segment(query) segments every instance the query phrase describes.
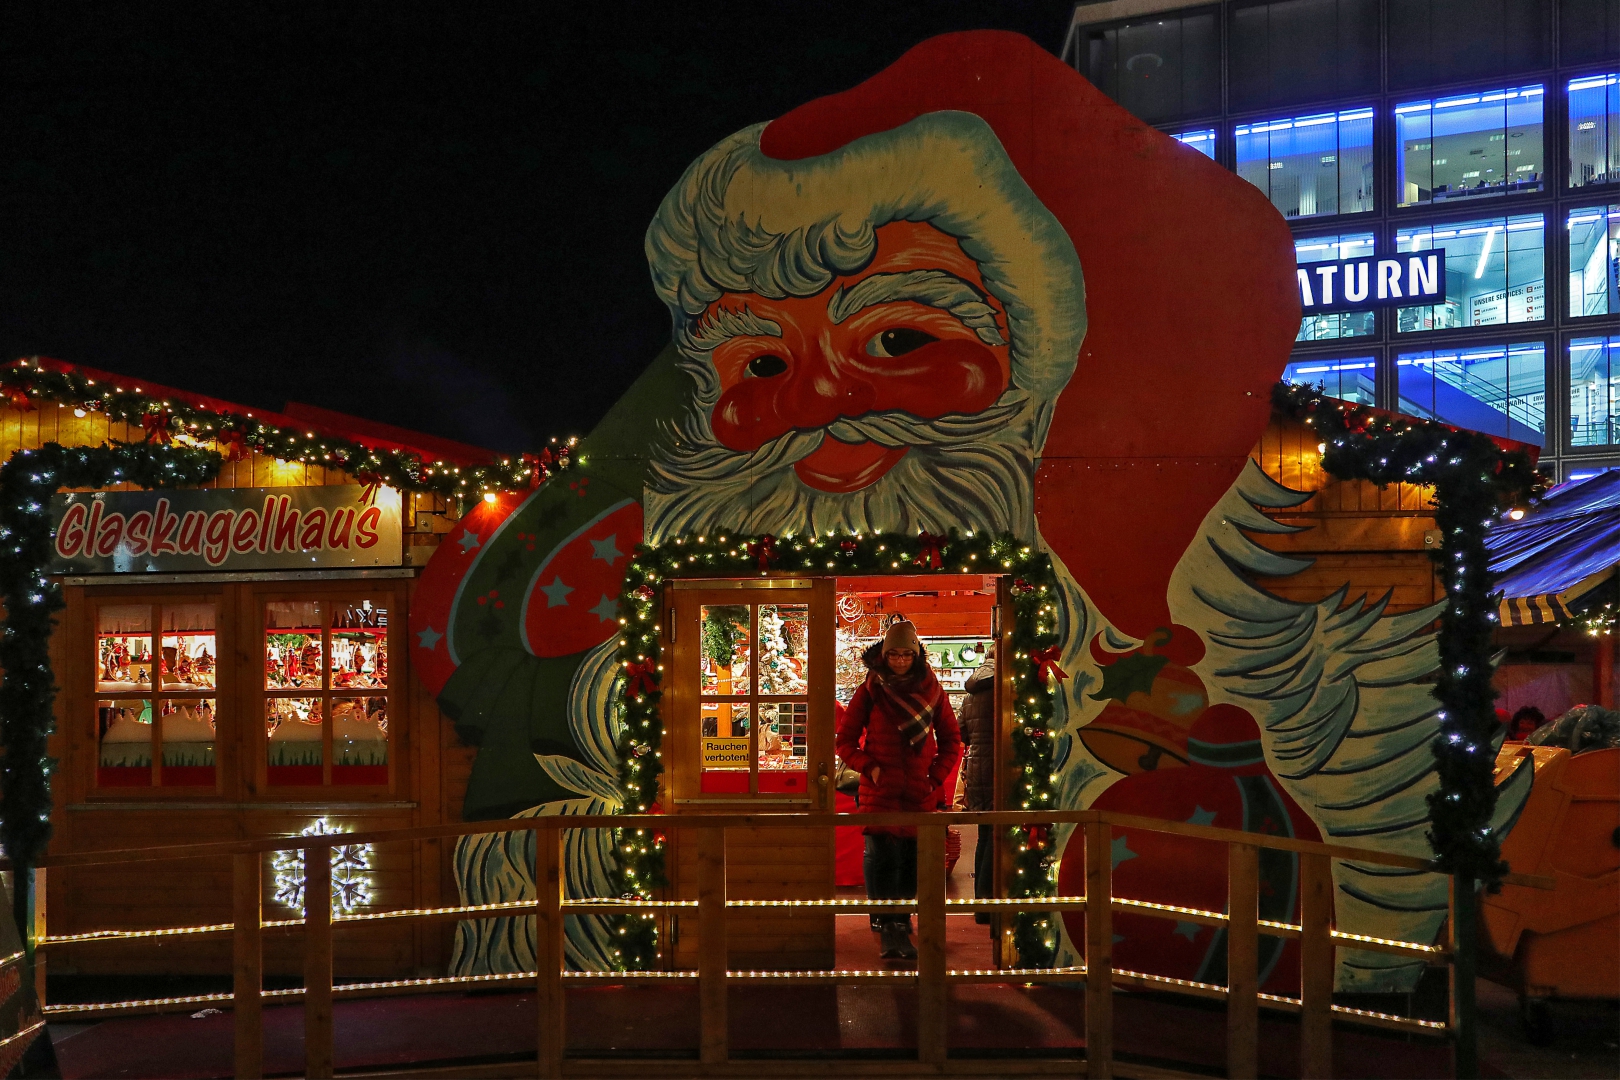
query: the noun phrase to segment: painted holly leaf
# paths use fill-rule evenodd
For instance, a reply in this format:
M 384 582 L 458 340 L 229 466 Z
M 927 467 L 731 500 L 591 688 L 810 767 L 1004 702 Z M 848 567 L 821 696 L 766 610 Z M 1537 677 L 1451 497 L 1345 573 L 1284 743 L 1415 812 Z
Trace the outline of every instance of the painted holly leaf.
M 1168 657 L 1133 654 L 1122 657 L 1112 664 L 1102 668 L 1103 680 L 1098 692 L 1089 696 L 1094 700 L 1116 700 L 1124 703 L 1132 693 L 1150 694 L 1155 679 L 1169 659 Z

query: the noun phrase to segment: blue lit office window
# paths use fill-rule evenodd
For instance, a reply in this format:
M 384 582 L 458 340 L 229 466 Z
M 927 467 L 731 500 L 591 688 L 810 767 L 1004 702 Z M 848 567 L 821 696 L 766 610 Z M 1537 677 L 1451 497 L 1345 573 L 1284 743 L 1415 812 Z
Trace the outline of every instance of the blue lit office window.
M 1370 257 L 1374 254 L 1374 238 L 1372 232 L 1295 239 L 1297 264 L 1302 264 Z M 1307 316 L 1303 318 L 1297 340 L 1303 342 L 1370 336 L 1374 333 L 1375 325 L 1373 311 L 1358 311 Z
M 1373 109 L 1357 109 L 1339 112 L 1278 119 L 1238 125 L 1234 131 L 1238 174 L 1264 191 L 1273 204 L 1288 218 L 1325 216 L 1374 210 L 1374 174 L 1372 158 Z
M 1569 344 L 1570 382 L 1570 413 L 1571 445 L 1577 447 L 1612 445 L 1620 442 L 1620 431 L 1616 428 L 1620 417 L 1620 334 L 1606 337 L 1575 338 Z
M 1172 136 L 1178 141 L 1189 146 L 1213 160 L 1215 157 L 1216 133 L 1215 129 L 1204 129 L 1178 133 Z
M 1544 446 L 1546 395 L 1545 346 L 1539 342 L 1504 345 L 1476 345 L 1398 354 L 1396 367 L 1399 411 L 1494 435 Z
M 1400 103 L 1394 110 L 1400 149 L 1397 159 L 1399 205 L 1407 206 L 1544 189 L 1545 166 L 1543 131 L 1544 86 L 1535 85 Z
M 1544 220 L 1540 213 L 1399 228 L 1396 233 L 1396 251 L 1401 254 L 1438 248 L 1446 250 L 1446 302 L 1438 304 L 1397 309 L 1397 333 L 1540 321 L 1548 317 L 1544 262 Z
M 1376 358 L 1371 356 L 1345 358 L 1304 360 L 1288 364 L 1282 377 L 1284 381 L 1318 387 L 1328 396 L 1351 402 L 1375 405 Z
M 1620 313 L 1620 297 L 1617 293 L 1617 284 L 1620 280 L 1620 203 L 1603 206 L 1585 207 L 1570 211 L 1566 223 L 1568 238 L 1570 297 L 1569 314 L 1572 318 Z
M 1613 182 L 1620 178 L 1620 73 L 1611 73 L 1574 79 L 1568 83 L 1568 118 L 1570 173 L 1568 184 L 1572 188 Z

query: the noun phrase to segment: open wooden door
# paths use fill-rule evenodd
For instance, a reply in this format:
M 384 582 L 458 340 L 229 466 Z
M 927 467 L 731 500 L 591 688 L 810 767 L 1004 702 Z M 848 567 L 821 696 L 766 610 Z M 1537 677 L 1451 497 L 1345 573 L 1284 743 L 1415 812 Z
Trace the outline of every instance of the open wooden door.
M 674 658 L 665 673 L 665 760 L 669 811 L 675 815 L 831 810 L 833 769 L 834 581 L 824 578 L 760 578 L 731 580 L 697 579 L 672 581 L 665 655 Z M 727 899 L 830 899 L 835 895 L 832 830 L 729 830 L 727 838 Z M 835 924 L 831 912 L 732 911 L 727 916 L 730 968 L 793 970 L 832 967 Z M 696 898 L 697 858 L 690 832 L 676 828 L 672 868 L 676 897 Z M 695 933 L 681 933 L 684 915 L 675 930 L 675 967 L 696 967 Z

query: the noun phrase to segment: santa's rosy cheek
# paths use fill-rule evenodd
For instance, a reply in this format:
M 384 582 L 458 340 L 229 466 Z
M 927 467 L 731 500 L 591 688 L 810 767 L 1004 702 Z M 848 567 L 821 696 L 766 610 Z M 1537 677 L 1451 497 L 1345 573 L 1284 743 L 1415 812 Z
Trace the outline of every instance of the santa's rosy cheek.
M 1006 389 L 1007 379 L 1000 360 L 991 349 L 976 341 L 956 339 L 933 342 L 911 351 L 889 362 L 889 366 L 871 378 L 877 395 L 873 408 L 878 411 L 901 411 L 930 419 L 954 413 L 977 413 L 992 405 Z

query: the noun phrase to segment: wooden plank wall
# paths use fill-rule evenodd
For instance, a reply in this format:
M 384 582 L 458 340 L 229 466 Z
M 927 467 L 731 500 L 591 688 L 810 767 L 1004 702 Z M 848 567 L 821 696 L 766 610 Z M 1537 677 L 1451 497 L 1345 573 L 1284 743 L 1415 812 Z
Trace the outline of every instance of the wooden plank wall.
M 176 806 L 126 809 L 135 797 L 94 790 L 88 780 L 97 751 L 82 720 L 93 676 L 82 644 L 91 640 L 86 589 L 75 588 L 51 644 L 60 694 L 50 752 L 62 763 L 54 779 L 53 853 L 296 834 L 318 815 L 347 828 L 403 828 L 458 820 L 475 749 L 461 746 L 433 698 L 411 675 L 403 632 L 396 641 L 391 668 L 405 678 L 395 706 L 406 714 L 394 737 L 395 789 L 370 806 L 349 791 L 335 792 L 332 806 L 304 794 L 284 797 L 247 791 L 252 761 L 242 756 L 250 740 L 219 739 L 217 757 L 222 778 L 218 795 L 179 794 L 145 801 Z M 222 859 L 128 868 L 90 868 L 47 874 L 48 933 L 64 934 L 109 928 L 157 928 L 231 921 L 231 863 Z M 341 977 L 393 977 L 444 972 L 454 925 L 438 921 L 342 927 L 336 933 L 336 973 Z M 56 972 L 218 974 L 231 971 L 229 935 L 51 947 L 47 958 Z M 455 903 L 452 843 L 428 842 L 373 849 L 373 910 Z M 91 411 L 81 418 L 69 407 L 45 404 L 29 412 L 0 407 L 0 458 L 50 442 L 75 445 L 142 441 L 144 431 Z M 319 486 L 358 482 L 343 471 L 254 454 L 225 466 L 207 488 Z M 454 510 L 445 500 L 429 495 L 404 496 L 405 565 L 422 566 L 454 521 Z M 299 935 L 291 930 L 265 933 L 265 971 L 273 976 L 302 973 Z M 266 859 L 264 907 L 266 919 L 294 918 L 297 912 L 274 898 L 274 876 Z M 405 602 L 395 616 L 403 628 L 414 581 L 355 583 L 356 589 L 398 588 Z M 227 607 L 240 612 L 255 606 L 248 585 L 211 585 L 211 593 L 240 592 Z M 255 670 L 262 662 L 254 650 L 235 663 Z M 221 713 L 229 688 L 221 684 Z
M 1371 602 L 1390 592 L 1389 612 L 1410 611 L 1436 602 L 1444 596 L 1427 553 L 1433 549 L 1433 532 L 1432 487 L 1399 483 L 1382 488 L 1365 481 L 1336 481 L 1320 470 L 1319 436 L 1303 423 L 1273 420 L 1251 456 L 1269 476 L 1289 488 L 1317 493 L 1299 507 L 1269 513 L 1272 518 L 1307 530 L 1291 535 L 1252 537 L 1273 551 L 1314 560 L 1312 567 L 1292 576 L 1258 579 L 1261 586 L 1286 599 L 1315 603 L 1348 584 L 1347 602 L 1365 595 Z

